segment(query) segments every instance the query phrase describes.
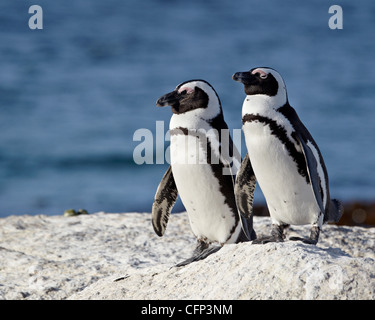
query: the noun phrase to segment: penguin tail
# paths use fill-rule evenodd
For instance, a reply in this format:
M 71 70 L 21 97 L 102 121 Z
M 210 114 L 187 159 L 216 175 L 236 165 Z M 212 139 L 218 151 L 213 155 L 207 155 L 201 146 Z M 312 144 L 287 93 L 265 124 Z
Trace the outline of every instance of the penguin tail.
M 332 199 L 329 206 L 328 211 L 325 216 L 324 222 L 339 222 L 340 219 L 344 211 L 344 208 L 340 201 L 339 201 L 336 199 Z

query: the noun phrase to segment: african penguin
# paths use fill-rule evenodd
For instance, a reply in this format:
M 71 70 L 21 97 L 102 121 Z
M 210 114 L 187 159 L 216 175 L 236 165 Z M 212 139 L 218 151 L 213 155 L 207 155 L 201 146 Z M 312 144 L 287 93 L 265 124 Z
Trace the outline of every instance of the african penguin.
M 257 239 L 252 243 L 261 243 L 283 241 L 284 237 L 283 232 L 284 228 L 290 225 L 312 224 L 310 238 L 291 237 L 291 240 L 301 240 L 306 243 L 317 244 L 323 222 L 338 222 L 343 212 L 342 206 L 339 201 L 330 199 L 329 187 L 327 171 L 320 151 L 316 143 L 299 118 L 296 112 L 289 104 L 285 83 L 279 73 L 271 68 L 258 67 L 246 72 L 238 72 L 233 75 L 233 80 L 238 81 L 244 84 L 244 90 L 247 95 L 243 103 L 242 116 L 243 129 L 249 158 L 243 161 L 242 167 L 250 165 L 246 161 L 250 161 L 256 177 L 246 183 L 248 177 L 238 174 L 236 182 L 236 199 L 237 203 L 245 202 L 248 192 L 245 188 L 253 192 L 254 185 L 257 180 L 266 200 L 272 222 L 271 236 Z
M 241 158 L 230 137 L 227 124 L 224 120 L 220 99 L 212 86 L 204 80 L 191 80 L 179 84 L 174 91 L 164 95 L 157 100 L 157 107 L 171 106 L 173 114 L 170 121 L 170 158 L 171 164 L 162 179 L 157 190 L 152 209 L 152 221 L 155 232 L 160 236 L 164 234 L 171 210 L 179 194 L 188 214 L 191 228 L 198 242 L 192 257 L 177 265 L 182 266 L 194 261 L 200 260 L 217 251 L 226 243 L 235 243 L 256 238 L 252 226 L 252 212 L 246 212 L 247 218 L 241 218 L 237 209 L 234 193 L 234 176 L 240 166 Z M 215 241 L 221 245 L 210 247 Z

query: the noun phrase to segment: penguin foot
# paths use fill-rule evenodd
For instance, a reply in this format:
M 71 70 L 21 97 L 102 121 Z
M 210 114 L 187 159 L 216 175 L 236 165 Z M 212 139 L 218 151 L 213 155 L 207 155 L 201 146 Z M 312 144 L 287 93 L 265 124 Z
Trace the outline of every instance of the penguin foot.
M 218 251 L 223 247 L 219 246 L 213 246 L 203 250 L 203 251 L 196 255 L 194 255 L 190 258 L 185 260 L 180 263 L 177 264 L 176 267 L 179 267 L 187 265 L 193 262 L 199 261 L 204 259 L 213 253 L 217 252 Z M 196 251 L 195 249 L 194 253 Z
M 288 238 L 290 239 L 288 240 L 297 241 L 301 241 L 304 243 L 309 244 L 316 245 L 318 241 L 320 232 L 320 228 L 317 226 L 313 226 L 311 229 L 310 236 L 309 238 L 295 237 Z
M 280 238 L 272 236 L 267 236 L 269 237 L 264 237 L 258 238 L 252 241 L 252 244 L 263 244 L 273 242 L 282 242 L 284 241 L 283 238 Z
M 313 239 L 308 238 L 296 237 L 290 237 L 289 240 L 296 241 L 302 241 L 304 243 L 309 244 L 316 245 L 318 241 Z
M 283 242 L 285 237 L 283 233 L 285 228 L 286 228 L 290 225 L 280 225 L 272 224 L 271 235 L 272 236 L 258 238 L 252 241 L 252 244 L 263 244 L 271 242 Z
M 194 248 L 193 256 L 198 256 L 200 254 L 209 247 L 210 244 L 207 241 L 206 243 L 206 239 L 202 238 L 201 238 L 197 240 L 197 244 L 195 250 Z

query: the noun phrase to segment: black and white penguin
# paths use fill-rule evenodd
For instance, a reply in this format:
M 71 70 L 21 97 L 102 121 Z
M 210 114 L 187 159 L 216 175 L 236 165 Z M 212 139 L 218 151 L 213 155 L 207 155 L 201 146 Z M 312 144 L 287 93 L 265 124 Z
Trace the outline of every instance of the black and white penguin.
M 238 72 L 233 75 L 233 80 L 243 83 L 245 92 L 247 95 L 243 103 L 242 116 L 243 129 L 249 158 L 257 180 L 266 200 L 272 222 L 271 236 L 257 239 L 252 243 L 263 243 L 284 240 L 283 229 L 290 225 L 312 224 L 311 233 L 309 238 L 294 237 L 290 240 L 301 240 L 306 243 L 314 244 L 318 242 L 319 235 L 323 222 L 338 222 L 343 212 L 342 206 L 339 201 L 330 199 L 328 175 L 320 150 L 309 132 L 299 118 L 296 112 L 289 104 L 285 83 L 279 73 L 275 69 L 259 67 L 246 72 Z M 237 203 L 242 203 L 247 196 L 247 177 L 238 174 L 236 184 L 236 197 Z M 255 178 L 249 181 L 250 185 L 254 185 Z M 249 165 L 244 159 L 242 167 Z
M 247 212 L 247 218 L 242 220 L 237 210 L 234 193 L 234 177 L 241 163 L 241 158 L 233 143 L 229 133 L 228 127 L 224 119 L 220 100 L 214 88 L 207 82 L 203 80 L 191 80 L 179 84 L 175 90 L 157 99 L 157 107 L 171 106 L 173 114 L 170 121 L 170 166 L 163 177 L 158 187 L 152 209 L 152 223 L 155 231 L 160 237 L 164 234 L 171 210 L 179 194 L 187 212 L 192 230 L 198 242 L 192 257 L 176 266 L 180 266 L 203 259 L 212 253 L 218 251 L 225 243 L 235 243 L 255 238 L 255 234 L 252 228 L 252 212 Z M 216 242 L 222 246 L 209 246 Z

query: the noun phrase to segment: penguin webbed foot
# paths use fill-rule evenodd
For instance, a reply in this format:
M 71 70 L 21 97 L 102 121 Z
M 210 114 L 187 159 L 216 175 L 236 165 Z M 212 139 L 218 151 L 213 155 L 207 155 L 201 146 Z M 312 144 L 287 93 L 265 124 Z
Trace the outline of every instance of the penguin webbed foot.
M 258 238 L 252 241 L 252 244 L 264 244 L 272 242 L 282 242 L 285 240 L 276 237 L 270 236 L 266 237 L 264 237 Z
M 306 244 L 309 244 L 316 245 L 318 241 L 316 240 L 314 240 L 309 238 L 297 237 L 290 237 L 289 240 L 296 241 L 301 241 Z
M 258 238 L 252 241 L 252 244 L 263 244 L 273 242 L 283 242 L 285 237 L 283 233 L 285 228 L 286 228 L 290 225 L 280 225 L 272 224 L 272 226 L 271 235 L 269 236 Z
M 297 237 L 290 237 L 289 240 L 296 241 L 302 241 L 302 242 L 307 244 L 316 245 L 318 242 L 320 232 L 320 228 L 317 226 L 313 226 L 311 229 L 310 237 L 309 238 Z
M 219 246 L 212 246 L 210 247 L 204 248 L 203 250 L 198 253 L 196 248 L 192 257 L 185 260 L 178 264 L 174 266 L 177 267 L 185 266 L 193 262 L 199 261 L 204 259 L 210 255 L 218 251 L 223 247 Z

